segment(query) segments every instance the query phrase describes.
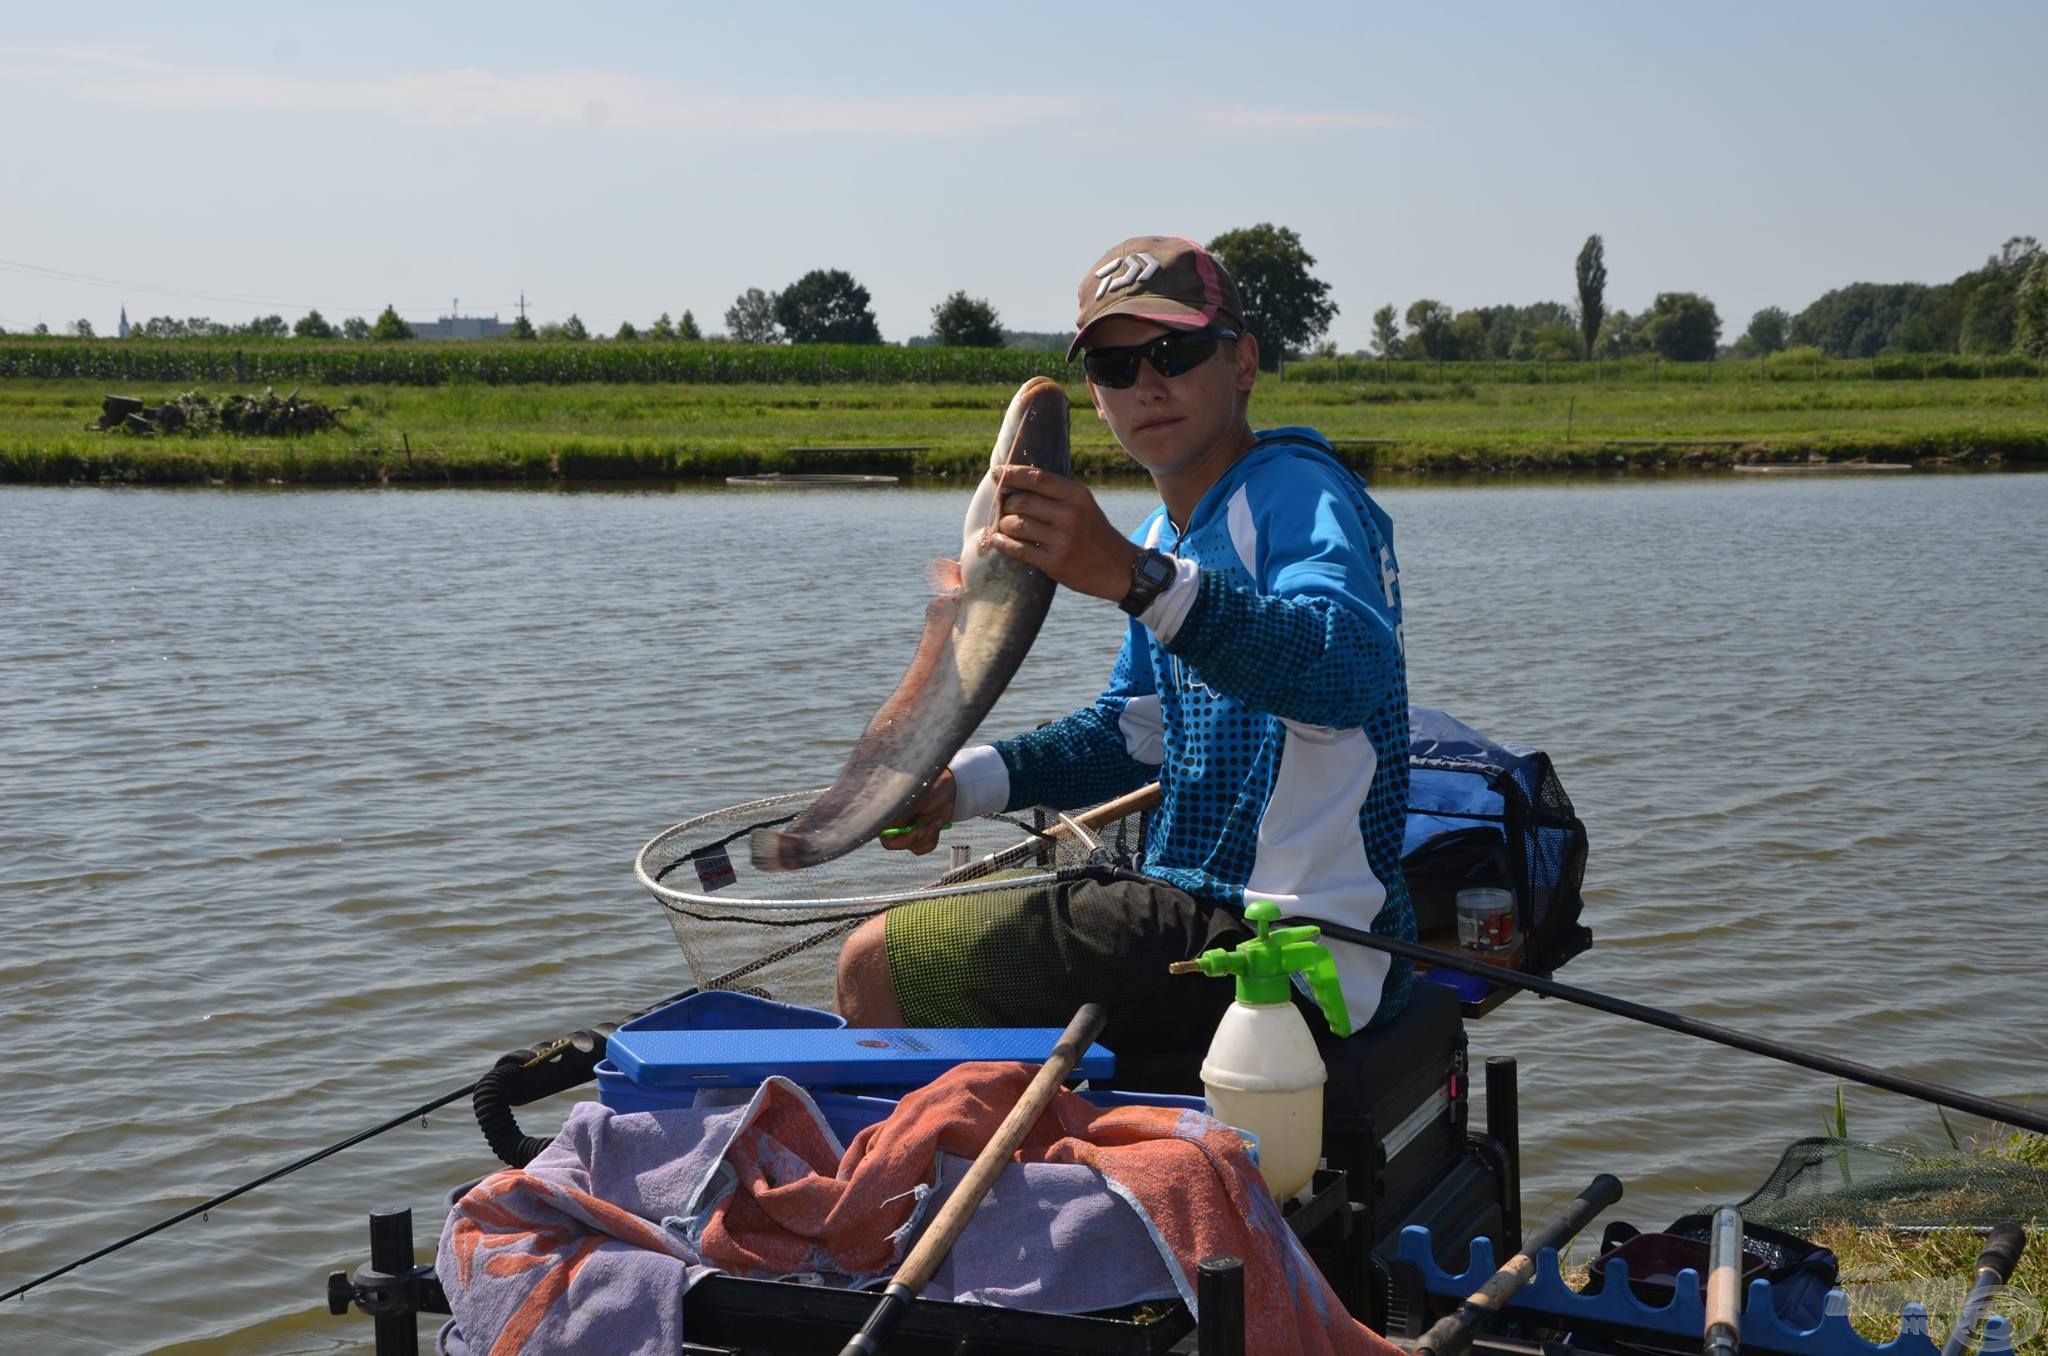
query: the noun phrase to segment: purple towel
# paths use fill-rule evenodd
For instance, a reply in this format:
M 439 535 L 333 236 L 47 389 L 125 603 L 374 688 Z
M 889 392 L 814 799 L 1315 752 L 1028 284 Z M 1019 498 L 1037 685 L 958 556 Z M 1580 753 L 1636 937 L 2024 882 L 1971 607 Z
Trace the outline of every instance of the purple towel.
M 620 1114 L 591 1101 L 576 1106 L 553 1144 L 524 1169 L 501 1172 L 453 1192 L 436 1266 L 455 1315 L 438 1337 L 443 1353 L 590 1351 L 673 1354 L 682 1344 L 683 1295 L 706 1274 L 693 1244 L 712 1208 L 734 1188 L 733 1173 L 724 1160 L 735 1138 L 747 1132 L 763 1099 L 759 1091 L 746 1104 Z M 1113 1308 L 1177 1295 L 1175 1282 L 1142 1218 L 1091 1167 L 1036 1163 L 1006 1167 L 925 1291 L 925 1297 L 1060 1313 Z M 967 1160 L 940 1154 L 937 1173 L 896 1241 L 897 1257 L 966 1171 Z M 811 1273 L 792 1278 L 844 1286 L 880 1279 Z

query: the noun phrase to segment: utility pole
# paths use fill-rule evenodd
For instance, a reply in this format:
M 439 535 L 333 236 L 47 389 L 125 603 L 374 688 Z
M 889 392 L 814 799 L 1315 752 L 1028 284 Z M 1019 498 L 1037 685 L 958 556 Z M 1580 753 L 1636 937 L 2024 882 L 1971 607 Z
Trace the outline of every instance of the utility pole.
M 518 307 L 519 315 L 523 321 L 526 317 L 526 310 L 527 304 L 522 290 L 519 297 Z

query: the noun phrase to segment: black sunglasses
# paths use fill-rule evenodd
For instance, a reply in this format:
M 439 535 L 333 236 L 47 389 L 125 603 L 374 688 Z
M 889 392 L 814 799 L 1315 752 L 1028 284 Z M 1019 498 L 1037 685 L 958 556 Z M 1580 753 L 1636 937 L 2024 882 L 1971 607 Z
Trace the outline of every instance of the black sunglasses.
M 1226 327 L 1212 325 L 1193 331 L 1170 332 L 1140 345 L 1089 348 L 1083 354 L 1083 365 L 1087 376 L 1099 386 L 1122 390 L 1134 385 L 1138 377 L 1140 359 L 1147 361 L 1163 378 L 1176 378 L 1209 360 L 1215 354 L 1219 340 L 1239 338 L 1237 332 Z

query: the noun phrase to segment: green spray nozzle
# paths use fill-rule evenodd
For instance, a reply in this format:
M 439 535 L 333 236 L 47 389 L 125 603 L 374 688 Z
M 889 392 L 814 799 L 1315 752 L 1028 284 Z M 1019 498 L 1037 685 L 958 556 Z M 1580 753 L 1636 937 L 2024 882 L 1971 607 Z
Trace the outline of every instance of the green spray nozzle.
M 1262 899 L 1248 904 L 1243 916 L 1255 926 L 1256 936 L 1232 949 L 1212 949 L 1192 961 L 1177 963 L 1170 968 L 1176 973 L 1197 972 L 1210 977 L 1235 976 L 1237 1000 L 1254 1005 L 1270 1005 L 1290 1001 L 1291 974 L 1305 974 L 1311 991 L 1335 1036 L 1350 1036 L 1352 1027 L 1331 952 L 1317 940 L 1321 930 L 1313 924 L 1274 929 L 1269 926 L 1281 916 L 1279 905 Z

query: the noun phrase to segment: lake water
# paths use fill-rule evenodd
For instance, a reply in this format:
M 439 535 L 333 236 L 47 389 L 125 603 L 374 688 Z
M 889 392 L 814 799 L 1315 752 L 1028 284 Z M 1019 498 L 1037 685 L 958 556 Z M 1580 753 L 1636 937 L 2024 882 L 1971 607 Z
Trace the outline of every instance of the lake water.
M 824 782 L 907 660 L 920 620 L 925 559 L 954 550 L 965 489 L 803 493 L 250 492 L 0 488 L 0 1109 L 0 1289 L 475 1077 L 499 1052 L 632 1010 L 688 982 L 662 912 L 633 885 L 631 855 L 661 826 L 722 805 Z M 1564 979 L 1977 1092 L 2037 1100 L 2048 1088 L 2040 1014 L 2048 944 L 2048 598 L 2041 561 L 2048 475 L 1896 476 L 1874 478 L 1739 477 L 1382 491 L 1397 523 L 1414 699 L 1550 751 L 1592 834 L 1587 916 L 1599 943 Z M 461 1102 L 1 1306 L 0 1349 L 321 1352 L 368 1344 L 369 1322 L 325 1315 L 324 1273 L 364 1260 L 367 1209 L 409 1204 L 430 1250 L 446 1189 L 494 1165 Z M 1754 1186 L 1790 1138 L 1819 1132 L 1832 1080 L 1556 1002 L 1522 998 L 1471 1027 L 1474 1055 L 1519 1054 L 1530 1209 L 1608 1169 L 1629 1183 L 1621 1215 L 1647 1226 Z M 1087 701 L 1107 671 L 1121 619 L 1109 605 L 1066 595 L 990 727 L 1013 731 Z M 1851 1133 L 1940 1140 L 1934 1108 L 1851 1087 Z M 1133 523 L 1152 502 L 1136 489 L 1104 493 L 1113 519 Z M 528 1130 L 551 1130 L 562 1102 L 525 1110 Z

